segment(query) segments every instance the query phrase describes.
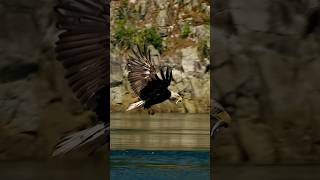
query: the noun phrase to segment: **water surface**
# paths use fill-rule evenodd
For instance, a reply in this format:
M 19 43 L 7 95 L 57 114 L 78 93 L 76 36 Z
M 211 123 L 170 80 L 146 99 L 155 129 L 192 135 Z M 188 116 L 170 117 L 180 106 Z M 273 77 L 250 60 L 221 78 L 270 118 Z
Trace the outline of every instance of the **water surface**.
M 165 113 L 160 113 L 153 115 L 149 115 L 146 113 L 111 113 L 111 149 L 116 150 L 136 149 L 153 150 L 209 150 L 210 144 L 209 129 L 210 125 L 209 114 L 187 114 Z
M 112 151 L 111 156 L 111 180 L 182 180 L 194 180 L 198 179 L 205 180 L 209 180 L 209 164 L 208 166 L 209 152 L 207 151 L 157 151 L 135 150 L 122 150 L 120 151 Z
M 152 116 L 145 113 L 136 114 L 134 113 L 115 113 L 111 115 L 111 164 L 110 168 L 111 172 L 111 180 L 174 180 L 178 179 L 191 180 L 198 179 L 205 180 L 209 180 L 209 147 L 210 143 L 209 134 L 209 114 L 177 114 L 169 113 L 163 114 L 159 113 Z

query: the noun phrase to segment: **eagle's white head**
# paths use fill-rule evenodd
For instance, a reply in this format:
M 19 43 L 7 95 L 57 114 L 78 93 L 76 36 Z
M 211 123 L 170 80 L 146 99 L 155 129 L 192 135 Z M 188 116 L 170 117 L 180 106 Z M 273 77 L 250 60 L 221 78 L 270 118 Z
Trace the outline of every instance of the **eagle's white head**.
M 172 91 L 170 91 L 171 93 L 171 95 L 169 99 L 171 101 L 175 101 L 175 102 L 177 105 L 180 101 L 181 103 L 183 98 L 177 93 Z

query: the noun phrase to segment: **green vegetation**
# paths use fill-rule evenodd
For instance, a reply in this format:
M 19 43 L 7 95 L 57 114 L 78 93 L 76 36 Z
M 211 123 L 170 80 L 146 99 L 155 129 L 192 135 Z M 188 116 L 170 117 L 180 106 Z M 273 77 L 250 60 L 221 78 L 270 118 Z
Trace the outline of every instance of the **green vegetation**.
M 209 60 L 210 56 L 210 47 L 208 45 L 208 40 L 202 39 L 200 39 L 198 45 L 197 49 L 199 57 L 203 60 L 204 58 L 208 58 Z
M 181 30 L 181 37 L 184 38 L 188 37 L 191 32 L 190 25 L 188 22 L 186 22 L 182 25 Z
M 143 44 L 148 44 L 152 45 L 161 52 L 162 46 L 162 38 L 158 32 L 155 27 L 139 29 L 124 24 L 120 24 L 114 28 L 114 32 L 112 38 L 112 42 L 113 44 L 125 49 L 133 47 L 133 45 L 138 44 L 142 45 Z
M 134 37 L 138 30 L 137 29 L 133 27 L 127 26 L 125 21 L 118 21 L 117 20 L 116 25 L 112 30 L 113 31 L 112 34 L 111 41 L 113 44 L 118 46 L 122 48 L 129 48 L 133 46 L 135 42 L 134 41 L 133 37 Z
M 162 49 L 162 38 L 156 28 L 152 27 L 151 28 L 147 28 L 143 29 L 137 34 L 137 38 L 136 42 L 139 44 L 140 44 L 144 43 L 153 45 L 155 48 L 161 51 Z
M 152 45 L 157 49 L 160 51 L 162 50 L 162 38 L 156 28 L 152 27 L 142 27 L 144 28 L 137 27 L 136 28 L 132 21 L 127 20 L 129 19 L 126 9 L 127 9 L 125 2 L 119 9 L 115 18 L 113 28 L 111 29 L 112 33 L 111 39 L 111 43 L 121 48 L 127 49 L 132 47 L 136 44 L 142 45 L 143 44 L 148 44 Z

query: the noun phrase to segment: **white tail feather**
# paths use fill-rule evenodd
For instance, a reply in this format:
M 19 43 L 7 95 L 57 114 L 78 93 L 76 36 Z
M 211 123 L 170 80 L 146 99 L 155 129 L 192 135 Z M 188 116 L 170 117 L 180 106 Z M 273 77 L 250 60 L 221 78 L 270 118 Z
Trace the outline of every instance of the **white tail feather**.
M 109 128 L 104 125 L 106 124 L 101 123 L 92 127 L 75 133 L 65 137 L 62 140 L 56 147 L 56 149 L 53 153 L 52 155 L 55 156 L 61 155 L 71 151 L 79 148 L 80 147 L 101 137 L 105 138 L 107 138 L 102 136 L 106 135 Z
M 139 101 L 130 105 L 129 106 L 127 110 L 125 111 L 129 111 L 134 109 L 143 107 L 143 106 L 145 103 L 146 102 L 142 100 L 140 101 Z

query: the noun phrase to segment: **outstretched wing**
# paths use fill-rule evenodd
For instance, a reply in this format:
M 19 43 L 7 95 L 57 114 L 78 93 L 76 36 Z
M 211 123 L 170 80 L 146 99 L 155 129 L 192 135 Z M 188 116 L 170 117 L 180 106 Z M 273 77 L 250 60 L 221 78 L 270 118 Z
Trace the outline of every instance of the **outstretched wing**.
M 57 60 L 61 61 L 66 71 L 66 78 L 70 86 L 83 105 L 96 112 L 99 120 L 108 121 L 107 115 L 109 114 L 105 108 L 107 108 L 109 103 L 108 99 L 109 91 L 109 61 L 109 2 L 106 0 L 59 0 L 59 2 L 55 9 L 58 14 L 58 21 L 57 26 L 62 32 L 56 45 Z
M 139 46 L 137 46 L 137 53 L 133 48 L 132 51 L 134 56 L 129 57 L 127 65 L 129 73 L 128 74 L 128 79 L 130 83 L 131 87 L 133 91 L 136 96 L 140 96 L 140 93 L 143 88 L 147 86 L 147 85 L 150 81 L 159 80 L 160 80 L 156 73 L 156 70 L 151 58 L 150 51 L 150 49 L 147 50 L 145 44 L 144 47 L 143 51 L 141 50 Z

